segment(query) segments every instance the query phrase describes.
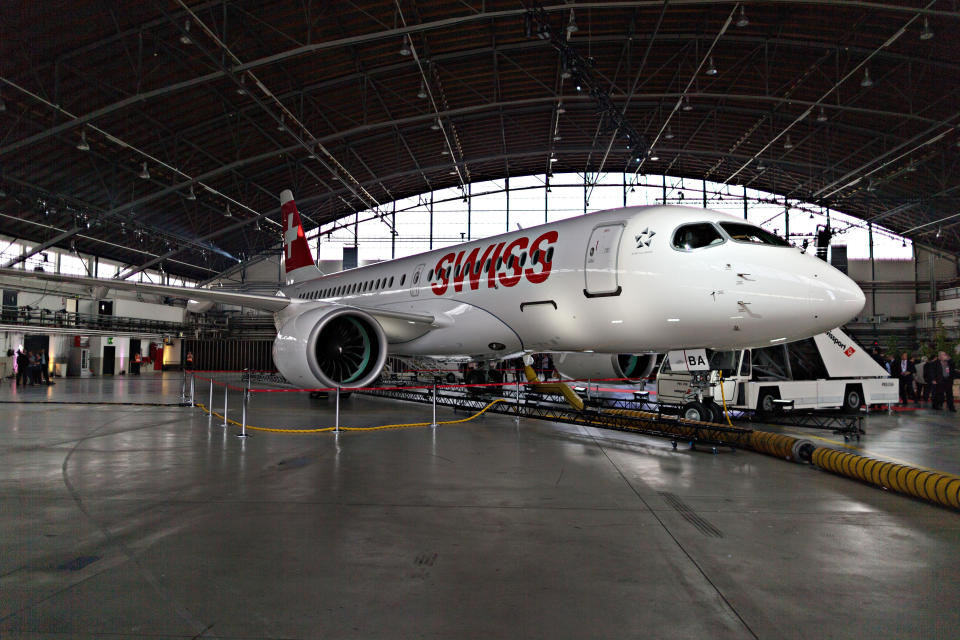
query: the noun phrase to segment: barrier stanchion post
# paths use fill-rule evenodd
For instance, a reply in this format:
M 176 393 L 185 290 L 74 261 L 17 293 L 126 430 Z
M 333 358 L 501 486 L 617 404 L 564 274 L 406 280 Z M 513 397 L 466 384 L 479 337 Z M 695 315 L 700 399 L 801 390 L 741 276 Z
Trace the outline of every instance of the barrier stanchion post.
M 519 426 L 520 416 L 520 383 L 519 372 L 516 378 L 516 414 L 515 421 Z
M 437 427 L 436 413 L 437 401 L 437 387 L 436 382 L 433 386 L 432 409 L 432 422 L 431 427 Z
M 209 383 L 209 389 L 208 412 L 208 416 L 210 421 L 212 421 L 213 411 L 213 381 L 211 376 Z
M 182 373 L 181 396 L 181 402 L 185 400 L 186 396 L 186 372 L 185 368 L 182 368 Z
M 223 428 L 227 429 L 228 425 L 228 420 L 227 416 L 228 406 L 228 400 L 229 384 L 225 382 L 224 385 L 224 392 L 223 415 Z
M 340 389 L 338 385 L 335 391 L 335 432 L 339 434 L 340 408 Z
M 591 379 L 587 379 L 587 401 L 590 402 L 591 400 Z
M 195 374 L 191 373 L 190 394 L 190 406 L 195 408 Z
M 244 372 L 245 382 L 242 393 L 242 409 L 241 432 L 237 437 L 244 438 L 248 437 L 246 430 L 246 424 L 247 408 L 250 396 L 250 378 L 245 368 Z

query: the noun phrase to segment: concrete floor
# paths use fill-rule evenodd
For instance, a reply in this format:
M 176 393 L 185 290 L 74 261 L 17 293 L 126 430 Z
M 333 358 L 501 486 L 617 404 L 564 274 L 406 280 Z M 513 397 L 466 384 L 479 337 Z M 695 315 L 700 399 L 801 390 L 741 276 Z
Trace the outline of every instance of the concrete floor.
M 180 377 L 170 375 L 59 381 L 56 387 L 15 390 L 4 380 L 0 391 L 0 637 L 7 638 L 793 638 L 954 638 L 960 636 L 960 514 L 805 467 L 747 452 L 673 451 L 666 440 L 599 430 L 491 415 L 462 425 L 362 433 L 299 435 L 257 433 L 243 441 L 196 409 L 169 406 L 33 404 L 29 400 L 177 402 Z M 958 418 L 926 411 L 870 415 L 862 447 L 898 459 L 957 472 Z M 311 426 L 331 423 L 332 404 L 297 394 L 259 394 L 251 406 L 251 424 Z M 343 403 L 343 424 L 363 425 L 429 420 L 429 407 L 355 395 Z

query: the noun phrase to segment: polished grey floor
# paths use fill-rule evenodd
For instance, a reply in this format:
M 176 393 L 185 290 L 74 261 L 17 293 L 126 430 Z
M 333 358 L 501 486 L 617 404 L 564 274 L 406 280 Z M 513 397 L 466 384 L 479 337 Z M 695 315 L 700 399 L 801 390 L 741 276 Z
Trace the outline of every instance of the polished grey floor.
M 47 404 L 41 401 L 178 402 L 180 377 L 169 375 L 60 381 L 57 386 L 16 390 L 5 380 L 0 391 L 0 633 L 3 638 L 860 638 L 954 638 L 960 636 L 960 514 L 805 467 L 746 452 L 673 451 L 666 440 L 492 415 L 466 424 L 364 433 L 292 435 L 259 432 L 244 441 L 197 409 L 168 406 Z M 924 411 L 869 416 L 861 446 L 891 457 L 956 472 L 959 436 L 955 416 Z M 300 394 L 256 394 L 249 413 L 252 425 L 319 426 L 332 423 L 332 404 Z M 355 395 L 342 403 L 343 423 L 362 426 L 429 419 L 429 407 Z M 440 419 L 464 416 L 441 409 Z

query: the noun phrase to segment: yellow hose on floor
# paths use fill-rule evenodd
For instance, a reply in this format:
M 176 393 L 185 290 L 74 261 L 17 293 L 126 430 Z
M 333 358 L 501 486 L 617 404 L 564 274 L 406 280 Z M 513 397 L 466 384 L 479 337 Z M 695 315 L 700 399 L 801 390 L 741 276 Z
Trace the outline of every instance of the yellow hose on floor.
M 524 371 L 527 381 L 532 384 L 532 391 L 562 395 L 573 408 L 579 411 L 584 409 L 584 403 L 578 394 L 565 383 L 561 382 L 556 382 L 546 383 L 540 382 L 536 373 L 530 365 L 524 365 Z
M 324 427 L 301 429 L 293 429 L 258 427 L 247 424 L 245 429 L 256 431 L 276 433 L 299 434 L 309 434 L 331 432 L 337 431 L 337 427 Z M 417 427 L 431 426 L 432 422 L 420 422 L 418 423 L 394 424 L 366 427 L 339 427 L 339 431 L 362 432 Z M 505 402 L 505 399 L 498 399 L 491 402 L 474 415 L 462 419 L 447 421 L 438 421 L 436 425 L 446 425 L 462 423 L 476 419 L 485 413 L 494 405 L 501 402 Z M 204 404 L 197 402 L 195 406 L 219 419 L 223 419 L 223 415 L 209 410 Z M 239 427 L 243 426 L 240 422 L 228 418 L 227 422 Z
M 812 453 L 811 462 L 818 467 L 831 472 L 863 481 L 884 488 L 956 509 L 960 509 L 960 477 L 940 472 L 920 469 L 906 465 L 884 461 L 824 447 L 817 447 Z

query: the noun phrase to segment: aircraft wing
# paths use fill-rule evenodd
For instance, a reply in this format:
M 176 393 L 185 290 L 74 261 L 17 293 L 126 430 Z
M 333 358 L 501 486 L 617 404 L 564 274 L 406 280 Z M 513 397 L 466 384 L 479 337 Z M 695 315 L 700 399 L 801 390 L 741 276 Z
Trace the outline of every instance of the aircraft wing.
M 26 271 L 14 269 L 0 269 L 0 276 L 90 287 L 138 292 L 148 294 L 166 296 L 179 299 L 216 302 L 243 306 L 273 312 L 281 310 L 291 304 L 291 299 L 284 297 L 241 293 L 216 289 L 184 287 L 135 282 L 123 280 L 64 275 L 33 271 Z
M 367 312 L 379 321 L 391 340 L 408 340 L 423 334 L 432 329 L 435 321 L 434 316 L 353 305 L 343 305 L 310 300 L 291 299 L 285 296 L 274 296 L 242 293 L 218 289 L 184 287 L 135 282 L 125 280 L 107 279 L 0 268 L 0 276 L 36 281 L 40 281 L 94 288 L 130 291 L 185 300 L 206 301 L 242 306 L 270 312 L 277 312 L 292 304 L 299 305 L 342 307 L 353 307 Z

